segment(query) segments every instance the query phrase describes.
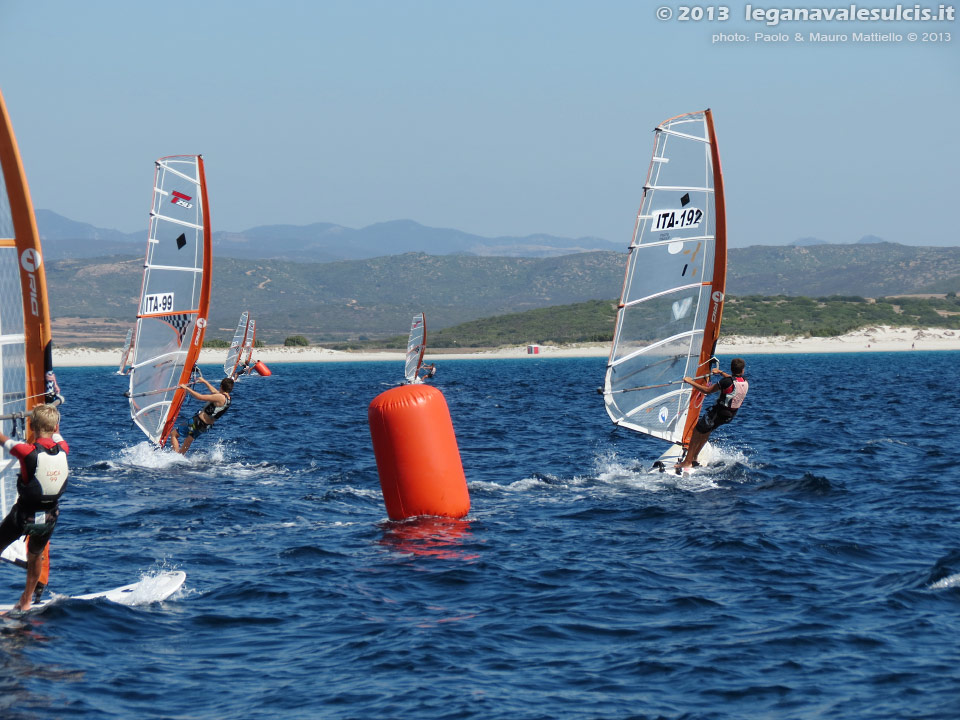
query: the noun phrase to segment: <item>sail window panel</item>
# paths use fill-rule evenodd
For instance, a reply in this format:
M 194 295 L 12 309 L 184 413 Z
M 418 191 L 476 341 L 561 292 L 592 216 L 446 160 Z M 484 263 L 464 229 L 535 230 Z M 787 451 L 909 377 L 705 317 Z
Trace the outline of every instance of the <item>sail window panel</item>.
M 642 304 L 654 302 L 666 294 L 693 295 L 695 308 L 697 297 L 697 286 L 712 282 L 715 243 L 713 239 L 699 239 L 639 247 L 633 251 L 630 258 L 622 300 L 623 304 L 632 307 L 637 303 Z M 675 312 L 679 312 L 684 308 L 678 307 Z
M 6 184 L 3 173 L 2 167 L 0 167 L 0 238 L 14 238 L 14 233 L 12 215 Z
M 154 265 L 194 269 L 203 267 L 203 237 L 202 230 L 185 227 L 156 218 L 152 218 L 151 227 L 151 236 L 155 241 L 150 244 L 149 264 Z
M 140 310 L 140 314 L 151 315 L 159 313 L 177 313 L 194 312 L 198 308 L 201 278 L 201 273 L 188 272 L 163 268 L 148 268 Z
M 23 334 L 24 330 L 23 311 L 17 252 L 16 247 L 2 247 L 0 251 L 0 335 Z
M 179 377 L 179 373 L 167 375 L 156 370 L 168 363 L 175 363 L 183 345 L 188 344 L 192 338 L 195 316 L 173 316 L 141 318 L 138 335 L 135 342 L 135 359 L 133 363 L 135 367 L 147 361 L 152 361 L 149 366 L 150 372 L 135 372 L 131 379 L 135 383 L 146 382 L 147 377 L 151 378 L 152 385 L 148 387 L 131 387 L 131 392 L 137 393 L 169 386 L 176 383 Z M 179 363 L 182 366 L 182 356 Z
M 631 362 L 609 367 L 609 376 L 612 401 L 624 418 L 628 418 L 630 423 L 660 433 L 673 431 L 679 417 L 688 403 L 690 388 L 681 382 L 687 370 L 687 358 L 691 340 L 691 336 L 682 336 L 652 347 Z

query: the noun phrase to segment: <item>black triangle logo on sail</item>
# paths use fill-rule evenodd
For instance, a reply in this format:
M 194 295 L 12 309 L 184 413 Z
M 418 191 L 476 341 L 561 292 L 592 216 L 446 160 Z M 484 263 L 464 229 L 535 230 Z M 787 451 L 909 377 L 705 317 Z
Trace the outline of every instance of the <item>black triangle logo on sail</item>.
M 166 322 L 174 328 L 178 334 L 179 344 L 182 345 L 185 332 L 192 324 L 193 314 L 182 313 L 180 314 L 160 316 L 160 320 Z
M 681 206 L 684 207 L 690 202 L 690 198 L 689 193 L 685 193 L 681 198 Z
M 185 236 L 182 232 L 179 237 L 175 240 L 179 251 L 186 246 L 187 242 Z

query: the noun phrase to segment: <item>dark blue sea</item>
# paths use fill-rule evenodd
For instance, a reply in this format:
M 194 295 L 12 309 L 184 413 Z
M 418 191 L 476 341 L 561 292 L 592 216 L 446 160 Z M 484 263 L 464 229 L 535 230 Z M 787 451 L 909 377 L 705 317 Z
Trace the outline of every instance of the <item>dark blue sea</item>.
M 184 590 L 165 602 L 130 607 L 102 601 L 63 600 L 39 613 L 0 622 L 0 718 L 124 718 L 510 719 L 592 718 L 960 718 L 960 476 L 950 397 L 960 353 L 915 353 L 746 356 L 751 391 L 736 421 L 715 435 L 722 463 L 690 477 L 647 474 L 664 445 L 613 427 L 601 405 L 604 359 L 441 360 L 435 382 L 450 406 L 473 506 L 467 518 L 387 521 L 367 421 L 367 404 L 402 378 L 401 362 L 276 364 L 272 378 L 243 378 L 227 416 L 184 457 L 153 451 L 128 417 L 124 379 L 108 368 L 59 368 L 58 378 L 67 398 L 61 430 L 72 446 L 73 475 L 53 542 L 51 590 L 68 595 L 107 589 L 173 568 L 188 573 Z M 3 567 L 2 602 L 14 602 L 22 588 L 22 570 Z

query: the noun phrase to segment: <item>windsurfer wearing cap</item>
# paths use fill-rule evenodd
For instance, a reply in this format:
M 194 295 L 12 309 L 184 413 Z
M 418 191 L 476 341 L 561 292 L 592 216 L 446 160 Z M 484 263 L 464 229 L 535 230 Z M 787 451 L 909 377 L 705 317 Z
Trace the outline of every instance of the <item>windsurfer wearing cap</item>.
M 708 440 L 711 432 L 718 427 L 731 421 L 741 406 L 749 387 L 743 376 L 745 361 L 738 357 L 731 361 L 729 374 L 717 368 L 711 369 L 711 374 L 718 374 L 722 376 L 718 382 L 704 385 L 689 377 L 684 377 L 683 381 L 705 395 L 719 391 L 720 395 L 716 402 L 698 421 L 695 427 L 684 459 L 676 466 L 678 470 L 695 467 L 698 455 Z

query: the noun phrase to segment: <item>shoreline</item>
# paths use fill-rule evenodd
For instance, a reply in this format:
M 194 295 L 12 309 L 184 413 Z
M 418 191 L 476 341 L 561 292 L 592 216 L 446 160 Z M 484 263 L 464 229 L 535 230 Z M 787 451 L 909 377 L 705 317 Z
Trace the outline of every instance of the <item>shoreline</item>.
M 760 337 L 733 336 L 721 338 L 716 350 L 717 355 L 788 354 L 808 354 L 846 352 L 870 352 L 960 350 L 960 331 L 938 328 L 893 328 L 885 326 L 862 329 L 842 336 L 826 338 L 791 338 L 786 336 Z M 400 351 L 369 351 L 359 352 L 337 351 L 318 346 L 306 347 L 268 346 L 254 350 L 254 358 L 267 364 L 296 363 L 378 361 L 402 362 L 406 354 Z M 527 345 L 466 352 L 427 352 L 424 361 L 431 362 L 455 359 L 556 358 L 608 357 L 611 343 L 583 343 L 560 346 L 542 344 L 537 355 L 527 354 Z M 54 367 L 118 366 L 121 350 L 119 345 L 114 349 L 97 349 L 81 347 L 53 348 Z M 226 348 L 202 349 L 199 362 L 203 365 L 223 364 Z

